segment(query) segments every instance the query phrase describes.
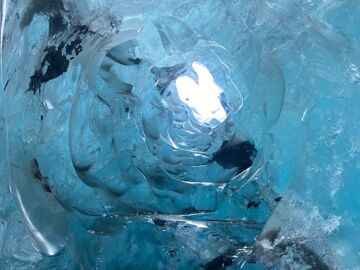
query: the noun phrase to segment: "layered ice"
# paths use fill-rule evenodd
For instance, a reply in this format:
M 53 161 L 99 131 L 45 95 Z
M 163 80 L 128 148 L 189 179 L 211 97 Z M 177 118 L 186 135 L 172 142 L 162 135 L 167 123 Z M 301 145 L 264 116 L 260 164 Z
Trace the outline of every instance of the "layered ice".
M 360 207 L 357 197 L 359 169 L 359 126 L 358 122 L 360 29 L 357 23 L 360 4 L 353 0 L 327 1 L 270 0 L 266 1 L 218 0 L 52 0 L 2 1 L 1 40 L 0 148 L 0 171 L 3 180 L 0 185 L 0 269 L 331 269 L 360 269 L 360 232 L 358 227 Z

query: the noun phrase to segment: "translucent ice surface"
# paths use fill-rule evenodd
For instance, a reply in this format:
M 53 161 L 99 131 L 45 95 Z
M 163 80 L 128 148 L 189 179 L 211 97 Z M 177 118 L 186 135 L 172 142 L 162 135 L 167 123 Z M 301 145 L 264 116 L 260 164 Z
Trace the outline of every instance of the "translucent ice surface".
M 360 123 L 360 2 L 355 0 L 26 0 L 1 0 L 0 79 L 0 269 L 117 269 L 182 270 L 281 269 L 360 270 L 360 181 Z

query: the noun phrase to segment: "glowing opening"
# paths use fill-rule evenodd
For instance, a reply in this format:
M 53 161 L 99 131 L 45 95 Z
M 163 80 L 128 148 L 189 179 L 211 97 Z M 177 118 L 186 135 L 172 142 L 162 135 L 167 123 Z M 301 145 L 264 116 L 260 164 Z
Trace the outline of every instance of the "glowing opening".
M 191 64 L 193 69 L 196 73 L 198 78 L 197 82 L 187 76 L 182 76 L 176 79 L 176 86 L 180 100 L 189 106 L 192 110 L 194 116 L 199 122 L 209 124 L 214 119 L 220 122 L 224 121 L 227 115 L 225 110 L 222 105 L 220 100 L 220 96 L 223 91 L 223 89 L 216 84 L 212 75 L 206 67 L 200 63 L 195 62 Z

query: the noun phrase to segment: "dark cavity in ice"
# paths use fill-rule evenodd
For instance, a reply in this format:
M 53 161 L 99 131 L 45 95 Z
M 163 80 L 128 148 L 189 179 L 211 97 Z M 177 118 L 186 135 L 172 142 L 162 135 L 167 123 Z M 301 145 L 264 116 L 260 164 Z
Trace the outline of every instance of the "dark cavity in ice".
M 254 159 L 257 154 L 257 151 L 254 144 L 249 141 L 242 142 L 237 144 L 232 144 L 228 141 L 225 141 L 222 145 L 220 149 L 214 154 L 212 160 L 217 162 L 221 166 L 226 169 L 239 168 L 239 171 L 244 171 L 252 165 Z
M 85 25 L 77 26 L 73 32 L 66 40 L 61 42 L 59 46 L 51 46 L 47 47 L 44 51 L 46 53 L 42 61 L 40 66 L 30 78 L 29 91 L 33 91 L 34 95 L 38 91 L 39 91 L 42 84 L 54 79 L 60 76 L 66 72 L 69 66 L 70 61 L 81 52 L 83 48 L 81 44 L 84 37 L 89 31 L 89 27 Z

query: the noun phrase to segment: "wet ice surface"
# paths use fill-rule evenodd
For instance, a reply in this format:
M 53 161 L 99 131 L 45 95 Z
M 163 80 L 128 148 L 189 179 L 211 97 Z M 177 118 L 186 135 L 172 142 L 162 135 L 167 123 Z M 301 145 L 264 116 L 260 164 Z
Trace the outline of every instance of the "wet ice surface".
M 2 0 L 1 125 L 1 134 L 0 237 L 0 269 L 338 269 L 360 269 L 358 178 L 360 174 L 359 151 L 359 51 L 360 33 L 358 16 L 360 5 L 357 1 L 284 1 L 198 0 L 168 1 L 91 1 L 55 0 L 10 1 Z

